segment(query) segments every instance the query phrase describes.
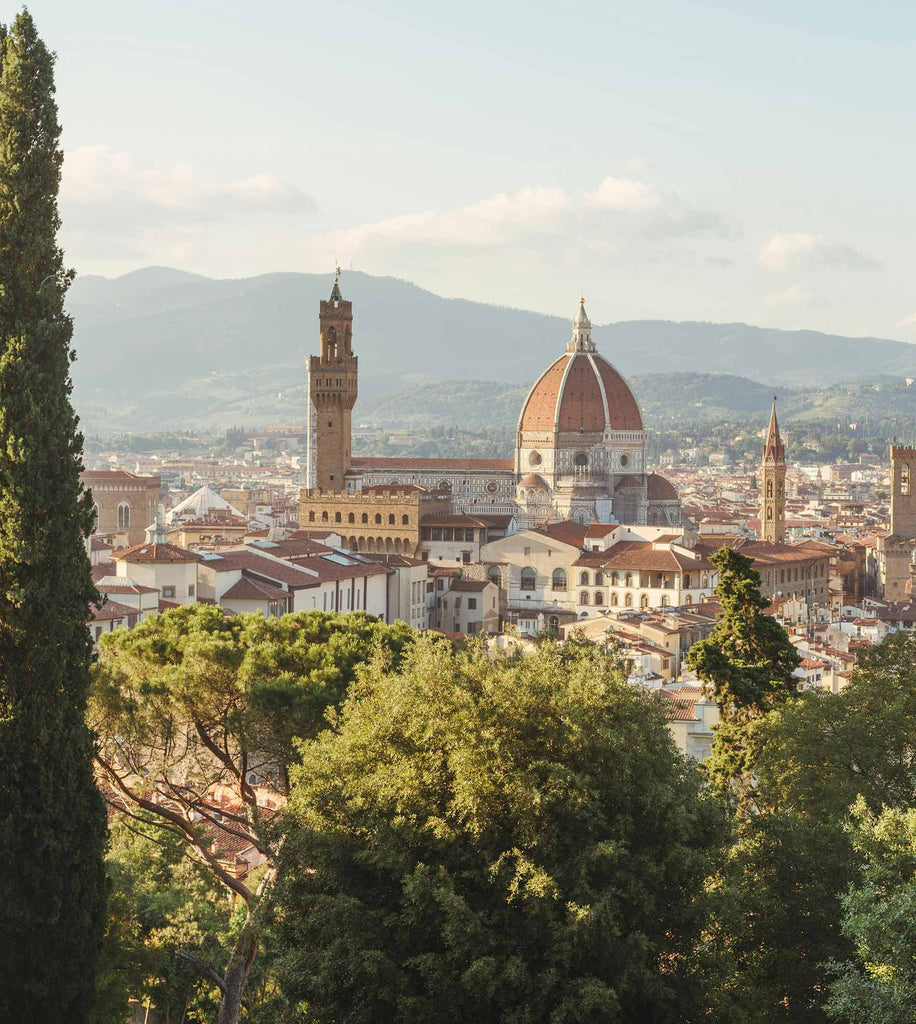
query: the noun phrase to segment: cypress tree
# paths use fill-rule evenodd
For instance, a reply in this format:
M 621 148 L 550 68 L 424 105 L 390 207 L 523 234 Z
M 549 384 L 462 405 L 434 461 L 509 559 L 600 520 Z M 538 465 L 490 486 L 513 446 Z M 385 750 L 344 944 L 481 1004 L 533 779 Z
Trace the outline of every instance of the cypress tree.
M 71 321 L 64 311 L 64 295 L 72 279 L 56 239 L 59 223 L 57 200 L 62 164 L 53 72 L 55 59 L 38 36 L 30 14 L 24 10 L 2 34 L 0 90 L 0 848 L 4 856 L 0 895 L 5 920 L 0 945 L 0 1020 L 78 1024 L 87 1018 L 93 987 L 94 961 L 104 922 L 104 808 L 91 776 L 92 739 L 84 718 L 92 646 L 86 623 L 94 594 L 85 542 L 92 523 L 91 499 L 80 488 L 82 438 L 70 400 Z

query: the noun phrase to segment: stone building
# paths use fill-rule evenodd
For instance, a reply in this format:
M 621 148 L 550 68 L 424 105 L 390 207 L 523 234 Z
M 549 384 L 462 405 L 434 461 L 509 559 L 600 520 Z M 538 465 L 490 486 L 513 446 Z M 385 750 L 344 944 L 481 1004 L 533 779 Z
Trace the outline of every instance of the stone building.
M 319 488 L 302 489 L 300 493 L 300 524 L 304 529 L 325 527 L 337 530 L 350 550 L 375 553 L 384 552 L 414 555 L 419 545 L 421 518 L 428 513 L 435 513 L 449 508 L 449 495 L 431 492 L 412 484 L 392 484 L 375 487 L 365 487 L 357 491 L 326 490 Z
M 80 474 L 81 483 L 91 494 L 96 516 L 94 533 L 117 536 L 124 546 L 133 546 L 141 543 L 145 536 L 146 528 L 156 521 L 161 484 L 159 476 L 139 476 L 125 471 L 91 470 Z
M 406 510 L 374 511 L 346 507 L 345 494 L 410 486 L 451 499 L 451 513 L 513 516 L 521 527 L 574 518 L 578 523 L 623 522 L 680 527 L 683 521 L 677 493 L 666 479 L 646 472 L 646 435 L 638 403 L 621 375 L 597 352 L 583 299 L 572 325 L 572 336 L 564 351 L 535 382 L 521 410 L 513 459 L 428 459 L 351 456 L 351 417 L 357 394 L 357 360 L 352 347 L 352 304 L 342 298 L 337 274 L 330 299 L 320 305 L 320 354 L 309 358 L 306 467 L 302 503 L 304 528 L 322 512 L 341 514 L 340 523 L 354 526 L 386 525 L 398 526 Z M 402 552 L 413 534 L 363 531 L 366 544 L 400 540 Z M 318 500 L 329 502 L 332 494 L 340 495 L 332 509 L 311 504 Z M 352 531 L 358 545 L 361 533 Z M 370 520 L 360 521 L 364 510 Z
M 774 398 L 767 436 L 764 446 L 760 472 L 761 522 L 761 539 L 769 543 L 784 544 L 786 536 L 785 508 L 786 502 L 785 484 L 786 474 L 785 448 L 780 435 L 776 412 L 776 402 Z
M 910 577 L 910 565 L 916 556 L 916 451 L 913 447 L 899 446 L 895 444 L 890 447 L 891 472 L 890 533 L 887 537 L 879 537 L 878 544 L 879 575 L 883 583 L 882 590 L 883 596 L 888 600 L 897 601 L 905 598 Z

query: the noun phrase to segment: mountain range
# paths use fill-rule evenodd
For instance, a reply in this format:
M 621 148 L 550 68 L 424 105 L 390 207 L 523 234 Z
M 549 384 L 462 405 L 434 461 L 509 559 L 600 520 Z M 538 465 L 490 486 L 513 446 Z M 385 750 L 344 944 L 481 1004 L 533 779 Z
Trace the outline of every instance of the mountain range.
M 183 428 L 209 429 L 303 421 L 306 359 L 317 347 L 319 301 L 330 293 L 331 275 L 276 273 L 241 279 L 214 279 L 164 267 L 150 267 L 118 277 L 78 276 L 70 290 L 67 303 L 75 325 L 74 400 L 87 431 L 102 433 Z M 564 349 L 577 301 L 572 296 L 568 318 L 438 296 L 404 280 L 347 271 L 340 280 L 343 294 L 354 302 L 354 347 L 360 359 L 360 397 L 355 418 L 379 421 L 380 411 L 396 401 L 400 420 L 417 419 L 419 407 L 404 395 L 436 396 L 471 413 L 472 392 L 479 403 L 473 422 L 518 415 L 521 398 L 543 369 Z M 596 294 L 588 302 L 597 347 L 631 382 L 652 423 L 656 395 L 666 395 L 659 409 L 669 415 L 706 418 L 710 409 L 757 409 L 775 389 L 823 389 L 846 381 L 877 380 L 873 386 L 899 389 L 905 409 L 916 403 L 903 378 L 916 377 L 916 346 L 888 339 L 843 337 L 811 331 L 783 331 L 740 324 L 646 321 L 599 324 L 597 320 L 613 303 Z M 843 417 L 851 410 L 841 401 L 834 412 Z

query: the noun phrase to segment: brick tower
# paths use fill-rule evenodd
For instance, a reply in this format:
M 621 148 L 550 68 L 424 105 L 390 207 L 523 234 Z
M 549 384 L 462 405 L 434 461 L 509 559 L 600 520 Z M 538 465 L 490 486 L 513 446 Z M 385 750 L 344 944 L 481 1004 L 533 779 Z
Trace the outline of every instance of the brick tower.
M 890 447 L 891 469 L 891 501 L 890 518 L 891 534 L 906 540 L 916 538 L 916 448 L 894 445 Z
M 776 412 L 776 402 L 774 398 L 766 441 L 764 446 L 760 474 L 761 512 L 761 539 L 771 543 L 785 544 L 785 480 L 786 476 L 785 449 L 780 436 Z
M 340 269 L 338 266 L 329 300 L 320 302 L 320 355 L 308 358 L 308 385 L 309 403 L 307 427 L 307 456 L 305 485 L 332 491 L 345 490 L 345 474 L 350 469 L 351 450 L 351 415 L 357 396 L 357 358 L 352 353 L 352 303 L 342 299 L 339 284 Z

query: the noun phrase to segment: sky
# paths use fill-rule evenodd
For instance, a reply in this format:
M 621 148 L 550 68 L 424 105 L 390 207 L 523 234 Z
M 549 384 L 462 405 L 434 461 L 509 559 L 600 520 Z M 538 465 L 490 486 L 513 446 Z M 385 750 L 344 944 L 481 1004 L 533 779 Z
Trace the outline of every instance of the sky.
M 44 40 L 58 53 L 57 84 L 65 153 L 62 242 L 76 271 L 113 276 L 156 263 L 229 279 L 274 271 L 328 272 L 335 265 L 408 279 L 439 294 L 568 315 L 583 293 L 595 322 L 641 319 L 733 321 L 916 341 L 916 6 L 911 0 L 722 2 L 583 0 L 465 0 L 460 5 L 411 0 L 239 2 L 235 0 L 34 0 L 30 8 Z

